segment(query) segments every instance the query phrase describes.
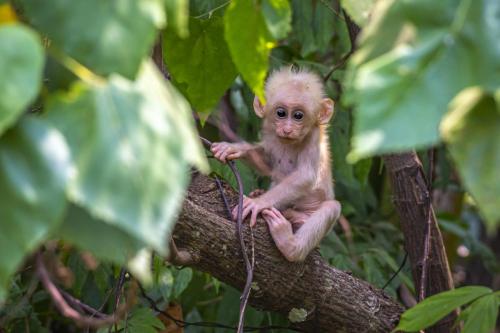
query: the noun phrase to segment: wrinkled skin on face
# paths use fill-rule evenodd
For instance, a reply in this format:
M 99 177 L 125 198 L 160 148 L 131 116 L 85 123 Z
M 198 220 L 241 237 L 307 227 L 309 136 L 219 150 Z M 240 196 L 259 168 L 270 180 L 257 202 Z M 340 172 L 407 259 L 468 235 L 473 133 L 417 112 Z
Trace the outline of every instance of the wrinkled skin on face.
M 266 105 L 264 108 L 266 125 L 276 134 L 276 136 L 284 142 L 301 142 L 307 134 L 311 131 L 311 127 L 317 122 L 317 111 L 319 104 L 313 100 L 307 90 L 301 84 L 293 83 L 289 83 L 284 89 L 277 91 L 269 97 Z

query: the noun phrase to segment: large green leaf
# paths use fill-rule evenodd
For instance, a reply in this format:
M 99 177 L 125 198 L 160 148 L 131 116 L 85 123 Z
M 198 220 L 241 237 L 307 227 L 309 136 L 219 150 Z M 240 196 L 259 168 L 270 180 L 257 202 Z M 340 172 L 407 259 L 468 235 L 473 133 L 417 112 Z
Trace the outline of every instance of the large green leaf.
M 271 48 L 273 47 L 273 40 L 267 28 L 262 13 L 252 0 L 233 0 L 226 11 L 224 16 L 225 32 L 225 37 L 228 43 L 232 58 L 237 68 L 246 82 L 261 101 L 265 101 L 264 94 L 264 84 L 268 69 L 268 60 Z
M 69 199 L 86 208 L 97 217 L 119 228 L 162 253 L 166 251 L 167 234 L 171 228 L 180 205 L 189 176 L 188 162 L 193 163 L 206 170 L 206 162 L 202 154 L 201 145 L 196 137 L 188 104 L 169 82 L 165 81 L 152 63 L 145 63 L 135 83 L 113 74 L 108 83 L 97 85 L 75 85 L 70 92 L 56 96 L 47 103 L 47 119 L 63 132 L 70 146 L 75 165 L 68 189 Z
M 188 26 L 189 6 L 189 0 L 168 0 L 164 2 L 166 7 L 167 21 L 168 27 L 172 29 L 176 32 L 178 36 L 182 38 L 186 38 L 189 34 Z
M 425 299 L 414 307 L 406 311 L 401 317 L 401 319 L 394 331 L 402 331 L 411 332 L 418 331 L 427 327 L 431 326 L 439 320 L 455 309 L 476 299 L 482 296 L 487 295 L 492 293 L 492 290 L 488 288 L 479 286 L 468 286 L 444 292 Z
M 92 216 L 84 209 L 72 204 L 68 210 L 66 217 L 55 235 L 57 238 L 61 238 L 75 245 L 84 250 L 90 251 L 98 258 L 111 261 L 120 265 L 124 265 L 140 251 L 146 245 L 136 238 L 113 225 L 102 221 L 97 218 Z
M 342 8 L 346 10 L 350 17 L 360 26 L 365 26 L 368 21 L 372 9 L 376 0 L 341 0 Z
M 500 7 L 497 0 L 480 0 L 473 3 L 469 0 L 411 1 L 380 1 L 375 10 L 374 15 L 361 38 L 359 50 L 350 63 L 349 100 L 357 106 L 354 143 L 351 159 L 355 159 L 376 154 L 422 147 L 439 142 L 438 126 L 450 100 L 466 86 L 481 85 L 490 88 L 497 86 L 500 73 L 500 47 L 498 43 L 499 20 L 489 15 Z
M 477 200 L 478 205 L 486 219 L 490 232 L 500 221 L 500 212 L 499 208 L 500 198 L 500 89 L 497 93 L 496 102 L 494 97 L 486 94 L 478 88 L 469 88 L 457 96 L 452 103 L 449 111 L 442 123 L 441 132 L 456 163 L 460 174 L 466 187 Z
M 185 93 L 194 107 L 199 111 L 206 111 L 215 106 L 221 97 L 237 76 L 237 72 L 230 55 L 224 36 L 224 28 L 222 18 L 214 17 L 209 20 L 191 19 L 189 23 L 190 33 L 187 39 L 180 39 L 175 32 L 169 29 L 165 34 L 164 43 L 164 56 L 169 70 L 174 80 Z
M 100 74 L 119 73 L 129 78 L 135 77 L 144 56 L 148 55 L 150 51 L 156 36 L 156 29 L 165 26 L 165 15 L 162 0 L 127 0 L 113 1 L 91 0 L 52 0 L 49 4 L 43 1 L 33 0 L 20 0 L 31 23 L 43 33 L 47 35 L 54 44 L 79 62 Z
M 292 14 L 290 5 L 288 0 L 262 0 L 262 9 L 264 17 L 267 27 L 273 38 L 277 39 L 281 39 L 287 36 L 291 29 L 291 24 Z
M 492 294 L 480 298 L 472 303 L 467 310 L 467 315 L 462 333 L 489 333 L 494 332 L 497 319 L 500 302 L 498 295 Z
M 42 46 L 37 35 L 28 28 L 18 24 L 0 25 L 0 131 L 0 135 L 4 132 L 6 128 L 13 124 L 16 120 L 25 110 L 37 95 L 41 85 L 41 79 L 44 59 Z
M 0 140 L 0 192 L 2 196 L 0 203 L 0 301 L 4 298 L 6 286 L 10 276 L 20 264 L 24 256 L 37 247 L 60 222 L 66 202 L 64 191 L 70 165 L 70 154 L 69 149 L 63 137 L 55 130 L 40 120 L 31 118 L 25 118 L 15 127 L 5 133 Z

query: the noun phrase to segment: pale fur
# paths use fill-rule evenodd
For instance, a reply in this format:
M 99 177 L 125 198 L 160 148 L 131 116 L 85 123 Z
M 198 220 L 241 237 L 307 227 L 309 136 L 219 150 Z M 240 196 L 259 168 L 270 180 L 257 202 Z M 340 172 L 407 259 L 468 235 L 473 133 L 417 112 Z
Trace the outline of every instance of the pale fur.
M 315 74 L 306 70 L 294 71 L 290 68 L 282 68 L 272 73 L 267 80 L 265 88 L 267 105 L 263 105 L 256 99 L 254 106 L 258 115 L 264 118 L 262 129 L 262 141 L 256 145 L 219 143 L 213 149 L 214 155 L 222 160 L 249 156 L 249 151 L 259 152 L 269 166 L 272 183 L 270 189 L 259 197 L 254 199 L 246 198 L 244 206 L 244 215 L 252 213 L 251 220 L 255 219 L 257 213 L 264 211 L 264 215 L 276 244 L 285 257 L 291 261 L 302 261 L 312 249 L 316 247 L 333 225 L 340 213 L 340 205 L 334 198 L 328 135 L 326 124 L 320 124 L 319 114 L 325 107 L 325 94 L 322 80 Z M 289 142 L 276 135 L 280 126 L 294 126 L 296 133 L 301 133 L 297 140 Z M 275 105 L 290 105 L 286 119 L 275 118 Z M 307 113 L 302 122 L 294 122 L 288 117 L 297 108 Z M 280 213 L 277 215 L 265 210 L 272 207 L 278 208 L 287 218 Z M 291 228 L 296 229 L 294 234 Z

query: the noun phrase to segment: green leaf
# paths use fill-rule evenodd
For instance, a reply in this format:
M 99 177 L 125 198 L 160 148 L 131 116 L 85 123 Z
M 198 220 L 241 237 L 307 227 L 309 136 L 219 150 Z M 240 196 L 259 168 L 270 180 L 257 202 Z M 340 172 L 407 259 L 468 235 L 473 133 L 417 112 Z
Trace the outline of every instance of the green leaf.
M 264 84 L 268 69 L 268 60 L 271 48 L 274 46 L 272 37 L 267 29 L 262 13 L 252 0 L 233 0 L 224 14 L 225 36 L 233 61 L 245 81 L 262 102 L 265 102 L 264 89 Z
M 24 256 L 33 250 L 44 241 L 52 230 L 56 228 L 62 217 L 66 201 L 64 191 L 70 166 L 69 150 L 63 137 L 54 129 L 41 120 L 30 118 L 26 118 L 21 120 L 17 126 L 4 133 L 0 140 L 0 192 L 2 196 L 0 203 L 0 302 L 5 296 L 5 289 L 10 277 L 21 263 Z
M 498 296 L 494 294 L 484 296 L 470 304 L 467 310 L 467 315 L 462 333 L 490 333 L 494 331 L 498 314 L 498 308 L 500 304 Z
M 316 3 L 313 23 L 314 35 L 318 51 L 323 53 L 326 52 L 334 35 L 335 31 L 335 26 L 331 23 L 335 20 L 338 20 L 333 10 L 330 6 L 332 6 L 325 1 L 321 1 Z
M 456 163 L 461 177 L 466 187 L 477 200 L 478 205 L 486 220 L 488 228 L 491 232 L 500 221 L 500 212 L 498 208 L 500 203 L 500 149 L 500 89 L 497 93 L 497 100 L 491 95 L 486 94 L 478 87 L 465 90 L 455 98 L 451 104 L 449 113 L 444 118 L 441 128 L 441 132 Z
M 267 28 L 275 40 L 276 39 L 282 39 L 286 37 L 291 30 L 291 24 L 292 14 L 289 2 L 288 0 L 262 0 L 262 10 Z
M 193 274 L 191 268 L 184 268 L 180 270 L 175 270 L 173 271 L 174 279 L 173 292 L 173 296 L 174 298 L 178 298 L 187 287 L 189 284 L 192 278 Z
M 126 322 L 120 322 L 119 328 L 126 327 L 126 332 L 131 333 L 157 333 L 157 332 L 165 329 L 165 327 L 161 320 L 156 316 L 151 309 L 144 307 L 137 307 L 132 313 L 130 317 Z
M 48 6 L 46 2 L 35 0 L 19 0 L 24 6 L 25 12 L 31 24 L 48 36 L 53 44 L 78 61 L 96 72 L 105 75 L 116 72 L 128 78 L 134 78 L 141 64 L 143 58 L 149 54 L 156 36 L 156 29 L 164 26 L 165 16 L 162 0 L 127 0 L 113 1 L 91 0 L 52 0 Z
M 446 0 L 437 3 L 433 1 L 383 1 L 377 5 L 371 20 L 360 39 L 360 47 L 350 63 L 349 86 L 347 98 L 356 105 L 354 146 L 349 158 L 353 160 L 376 154 L 418 148 L 437 143 L 439 139 L 438 126 L 450 100 L 466 86 L 479 85 L 490 88 L 497 86 L 500 62 L 500 47 L 494 42 L 499 20 L 490 20 L 487 14 L 498 9 L 498 2 L 494 0 L 479 0 L 472 5 L 470 0 Z
M 313 5 L 311 1 L 296 0 L 292 0 L 293 14 L 293 32 L 295 37 L 301 45 L 301 56 L 304 57 L 317 50 L 317 46 L 315 42 L 315 37 L 313 29 L 313 14 L 314 10 Z
M 353 20 L 355 22 L 361 27 L 365 26 L 368 21 L 371 11 L 374 7 L 374 3 L 378 0 L 342 0 L 341 2 L 342 8 L 346 10 L 346 11 Z
M 199 18 L 209 18 L 215 15 L 219 15 L 219 16 L 223 14 L 223 10 L 230 2 L 226 0 L 190 0 L 190 15 Z
M 44 59 L 43 50 L 38 36 L 30 29 L 24 26 L 16 24 L 0 25 L 0 131 L 0 135 L 10 126 L 14 123 L 36 97 L 41 86 L 41 82 Z
M 189 0 L 165 0 L 166 11 L 167 17 L 167 24 L 169 28 L 173 28 L 178 36 L 182 38 L 186 38 L 189 34 L 188 24 L 189 8 Z
M 111 261 L 117 264 L 124 265 L 140 251 L 145 245 L 143 242 L 122 230 L 91 215 L 85 209 L 73 204 L 69 208 L 66 218 L 56 233 L 55 236 L 71 243 L 83 250 L 88 250 L 98 258 Z
M 145 63 L 135 83 L 113 74 L 107 84 L 92 85 L 76 84 L 70 92 L 54 96 L 47 104 L 47 119 L 65 135 L 70 146 L 75 165 L 68 189 L 68 196 L 74 202 L 90 211 L 93 215 L 120 229 L 163 254 L 166 250 L 167 235 L 173 224 L 182 200 L 189 176 L 188 163 L 192 163 L 206 171 L 206 162 L 192 122 L 189 106 L 182 97 L 162 76 L 152 63 Z
M 468 286 L 444 292 L 427 298 L 412 308 L 404 312 L 398 325 L 393 332 L 400 330 L 402 331 L 411 332 L 417 331 L 425 328 L 431 326 L 449 313 L 455 309 L 482 296 L 492 293 L 492 290 L 488 288 L 479 286 Z
M 162 296 L 165 301 L 170 301 L 172 294 L 174 283 L 174 277 L 170 268 L 166 267 L 162 267 L 161 271 L 159 275 L 158 282 L 159 289 Z
M 230 86 L 237 76 L 237 72 L 230 55 L 224 36 L 224 28 L 222 18 L 214 17 L 209 20 L 190 19 L 189 23 L 190 31 L 189 39 L 181 39 L 172 31 L 167 29 L 164 39 L 164 57 L 170 73 L 177 84 L 183 91 L 190 101 L 194 108 L 201 112 L 209 110 L 217 104 L 223 94 Z

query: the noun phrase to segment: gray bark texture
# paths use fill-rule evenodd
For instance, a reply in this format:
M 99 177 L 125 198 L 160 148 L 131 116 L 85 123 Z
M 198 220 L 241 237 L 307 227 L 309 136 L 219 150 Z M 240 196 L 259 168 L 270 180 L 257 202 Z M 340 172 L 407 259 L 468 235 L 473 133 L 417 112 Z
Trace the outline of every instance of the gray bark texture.
M 249 302 L 255 308 L 277 312 L 287 316 L 293 308 L 307 311 L 307 316 L 303 322 L 293 324 L 293 326 L 306 332 L 373 332 L 388 333 L 395 327 L 403 310 L 402 306 L 382 291 L 367 283 L 329 265 L 315 249 L 303 263 L 287 262 L 275 246 L 263 220 L 259 220 L 252 232 L 246 222 L 243 229 L 248 253 L 251 259 L 250 245 L 253 238 L 255 261 L 254 277 Z M 189 252 L 195 260 L 192 267 L 210 274 L 241 291 L 245 286 L 246 273 L 241 250 L 236 233 L 236 223 L 227 219 L 227 213 L 220 193 L 213 179 L 195 172 L 174 231 L 173 238 L 178 248 Z M 224 192 L 232 208 L 237 202 L 237 194 L 228 186 L 224 184 Z
M 394 203 L 400 217 L 401 226 L 404 236 L 405 248 L 408 253 L 411 264 L 413 279 L 417 290 L 420 290 L 424 251 L 426 228 L 430 198 L 422 166 L 418 157 L 415 152 L 385 155 L 383 159 L 388 170 L 394 194 Z M 453 289 L 453 283 L 441 233 L 431 204 L 431 212 L 430 255 L 427 263 L 428 277 L 425 292 L 426 297 L 445 291 Z M 426 329 L 426 333 L 450 333 L 459 332 L 460 328 L 453 324 L 458 313 L 454 312 L 430 328 Z

